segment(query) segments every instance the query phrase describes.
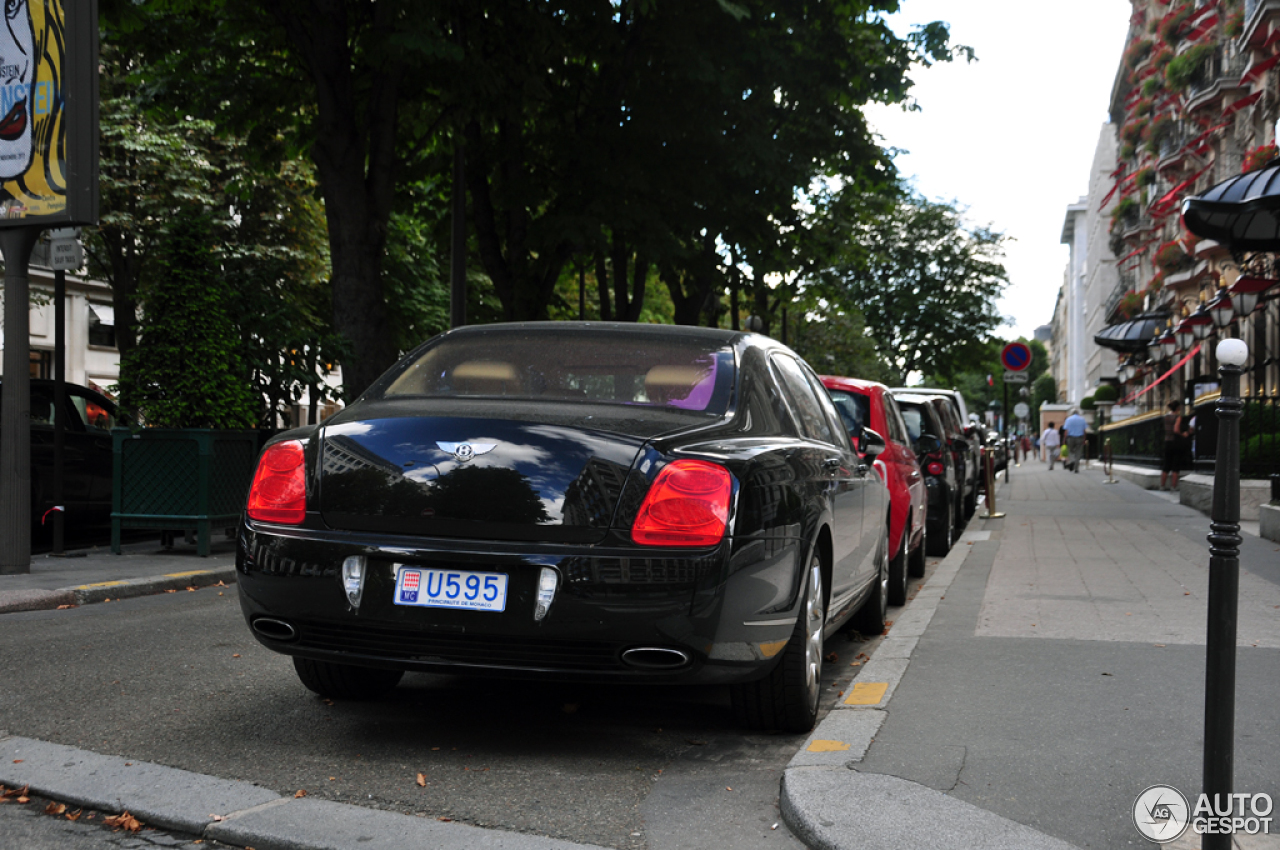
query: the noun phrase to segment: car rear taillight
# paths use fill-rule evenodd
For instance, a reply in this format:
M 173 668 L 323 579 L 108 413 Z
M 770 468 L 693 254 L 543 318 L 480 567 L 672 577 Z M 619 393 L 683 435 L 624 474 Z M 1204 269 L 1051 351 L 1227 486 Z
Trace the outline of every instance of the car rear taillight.
M 732 476 L 725 468 L 703 461 L 683 459 L 674 461 L 662 469 L 652 484 L 633 524 L 631 536 L 636 544 L 662 546 L 706 546 L 718 544 L 723 538 L 727 527 L 732 489 Z
M 926 468 L 929 475 L 939 476 L 943 474 L 945 470 L 943 464 L 934 460 L 928 464 Z
M 289 524 L 299 524 L 305 519 L 306 497 L 304 467 L 304 453 L 302 443 L 297 441 L 287 441 L 268 446 L 260 459 L 248 497 L 247 512 L 251 519 L 266 522 Z

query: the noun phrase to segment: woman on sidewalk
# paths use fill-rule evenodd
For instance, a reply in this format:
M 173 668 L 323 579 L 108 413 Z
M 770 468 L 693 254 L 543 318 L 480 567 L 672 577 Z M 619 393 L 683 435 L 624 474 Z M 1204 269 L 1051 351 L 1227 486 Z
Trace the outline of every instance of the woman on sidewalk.
M 1176 400 L 1169 403 L 1168 412 L 1162 418 L 1164 430 L 1164 447 L 1160 486 L 1161 491 L 1178 489 L 1179 471 L 1187 465 L 1185 459 L 1189 453 L 1191 430 L 1181 413 L 1182 405 L 1181 401 Z M 1171 475 L 1170 486 L 1166 486 L 1166 481 Z
M 1049 470 L 1052 471 L 1059 456 L 1061 443 L 1059 432 L 1055 425 L 1055 421 L 1049 421 L 1047 427 L 1040 437 L 1040 443 L 1046 452 L 1049 465 Z

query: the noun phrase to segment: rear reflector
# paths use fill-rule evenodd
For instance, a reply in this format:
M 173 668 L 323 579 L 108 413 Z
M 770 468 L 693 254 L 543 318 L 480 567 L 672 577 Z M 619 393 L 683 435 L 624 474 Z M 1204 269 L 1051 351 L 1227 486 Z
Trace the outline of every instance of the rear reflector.
M 944 473 L 945 469 L 942 463 L 934 461 L 929 463 L 927 466 L 927 472 L 931 475 L 938 476 Z
M 723 539 L 726 529 L 732 491 L 732 476 L 725 468 L 703 461 L 682 459 L 674 461 L 661 470 L 651 486 L 634 522 L 631 535 L 636 544 L 660 546 L 708 546 L 717 544 Z
M 298 441 L 287 441 L 275 444 L 266 449 L 259 461 L 247 502 L 247 513 L 250 518 L 259 521 L 286 524 L 301 524 L 305 516 L 306 501 L 303 445 Z

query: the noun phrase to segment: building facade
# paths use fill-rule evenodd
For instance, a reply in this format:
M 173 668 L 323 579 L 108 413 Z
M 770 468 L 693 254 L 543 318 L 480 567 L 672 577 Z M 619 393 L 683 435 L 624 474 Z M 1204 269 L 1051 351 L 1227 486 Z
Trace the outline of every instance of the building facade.
M 1119 279 L 1108 299 L 1107 322 L 1113 326 L 1139 316 L 1157 316 L 1157 337 L 1174 330 L 1168 345 L 1124 352 L 1120 362 L 1123 401 L 1135 415 L 1156 414 L 1172 399 L 1192 401 L 1212 394 L 1217 367 L 1212 353 L 1218 338 L 1242 337 L 1252 350 L 1243 383 L 1244 395 L 1274 401 L 1280 390 L 1280 367 L 1277 363 L 1280 286 L 1272 286 L 1248 315 L 1238 315 L 1226 326 L 1203 327 L 1195 338 L 1186 319 L 1197 311 L 1243 277 L 1279 279 L 1275 253 L 1241 253 L 1186 231 L 1180 216 L 1182 202 L 1229 178 L 1261 167 L 1276 156 L 1276 122 L 1280 112 L 1280 0 L 1193 0 L 1181 4 L 1135 0 L 1128 38 L 1111 96 L 1110 115 L 1119 142 L 1109 181 L 1109 242 L 1118 261 Z

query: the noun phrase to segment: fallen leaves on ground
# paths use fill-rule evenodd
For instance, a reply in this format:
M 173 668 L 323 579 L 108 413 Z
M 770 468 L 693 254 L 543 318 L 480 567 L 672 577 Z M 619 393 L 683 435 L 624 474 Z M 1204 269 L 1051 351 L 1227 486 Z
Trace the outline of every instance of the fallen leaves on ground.
M 295 792 L 294 797 L 295 799 L 300 798 L 306 797 L 309 793 L 304 789 L 300 789 Z
M 424 774 L 420 772 L 416 777 L 416 784 L 420 787 L 425 787 L 427 783 L 426 782 L 426 778 Z
M 83 811 L 82 809 L 78 809 L 73 813 L 67 813 L 63 816 L 68 820 L 74 822 L 79 820 L 82 815 Z
M 119 815 L 104 818 L 103 823 L 115 829 L 123 829 L 129 832 L 137 832 L 141 830 L 143 826 L 142 822 L 132 815 L 127 810 Z
M 63 605 L 58 605 L 56 610 L 64 610 L 76 608 L 79 606 L 75 604 L 61 604 Z
M 836 663 L 839 659 L 838 653 L 832 652 L 825 656 L 824 660 L 828 663 Z
M 65 813 L 67 808 L 65 804 L 61 804 L 55 801 L 50 801 L 44 810 L 46 815 L 60 815 Z

